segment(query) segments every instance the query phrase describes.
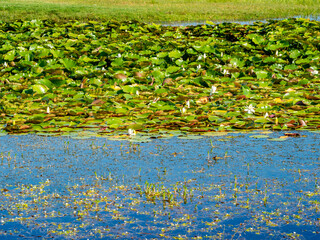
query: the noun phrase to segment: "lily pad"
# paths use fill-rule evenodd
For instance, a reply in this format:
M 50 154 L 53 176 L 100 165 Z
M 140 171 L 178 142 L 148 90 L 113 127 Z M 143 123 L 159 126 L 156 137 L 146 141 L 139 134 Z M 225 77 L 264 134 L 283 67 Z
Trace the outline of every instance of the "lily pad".
M 267 138 L 270 136 L 268 135 L 251 135 L 250 138 Z
M 200 139 L 204 137 L 197 135 L 187 135 L 185 136 L 180 136 L 177 138 L 182 139 L 188 139 L 189 140 L 190 139 L 195 140 L 196 139 Z
M 267 140 L 272 141 L 277 141 L 278 142 L 285 141 L 289 138 L 271 138 Z

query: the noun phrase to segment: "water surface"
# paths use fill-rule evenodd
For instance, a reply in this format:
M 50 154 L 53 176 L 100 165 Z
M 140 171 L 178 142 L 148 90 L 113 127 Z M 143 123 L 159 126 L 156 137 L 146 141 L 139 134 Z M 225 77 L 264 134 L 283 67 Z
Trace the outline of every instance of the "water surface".
M 43 137 L 35 135 L 15 136 L 0 136 L 0 193 L 0 239 L 43 238 L 70 238 L 81 239 L 92 238 L 113 239 L 144 238 L 185 238 L 206 237 L 230 239 L 280 239 L 284 238 L 315 239 L 319 236 L 319 200 L 320 134 L 315 132 L 300 132 L 301 137 L 291 137 L 279 142 L 269 140 L 283 136 L 284 132 L 256 133 L 234 133 L 223 136 L 210 137 L 194 140 L 180 139 L 176 137 L 169 139 L 156 139 L 147 143 L 131 143 L 127 141 L 111 141 L 104 138 L 96 138 L 81 140 L 68 137 Z M 268 135 L 268 138 L 252 138 L 253 135 Z

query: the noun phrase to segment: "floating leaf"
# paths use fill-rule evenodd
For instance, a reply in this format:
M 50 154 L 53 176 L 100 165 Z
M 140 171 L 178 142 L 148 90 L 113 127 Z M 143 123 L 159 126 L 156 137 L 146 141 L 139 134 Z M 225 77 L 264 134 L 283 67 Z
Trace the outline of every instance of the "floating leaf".
M 180 136 L 177 138 L 182 139 L 189 139 L 187 140 L 191 139 L 189 140 L 193 139 L 191 140 L 200 139 L 204 137 L 197 135 L 187 135 L 185 136 Z
M 32 88 L 33 91 L 39 94 L 43 94 L 47 92 L 48 91 L 48 87 L 44 85 L 40 84 L 35 84 L 37 85 L 33 85 Z
M 269 73 L 267 71 L 261 70 L 255 71 L 256 74 L 258 79 L 266 79 L 267 78 Z
M 182 68 L 175 66 L 171 66 L 167 68 L 166 72 L 170 73 L 174 73 L 180 70 Z
M 174 50 L 170 52 L 169 52 L 168 56 L 171 58 L 180 58 L 183 54 L 178 50 Z
M 287 138 L 271 138 L 266 140 L 279 142 L 287 140 Z
M 267 138 L 270 136 L 266 135 L 251 135 L 250 138 Z

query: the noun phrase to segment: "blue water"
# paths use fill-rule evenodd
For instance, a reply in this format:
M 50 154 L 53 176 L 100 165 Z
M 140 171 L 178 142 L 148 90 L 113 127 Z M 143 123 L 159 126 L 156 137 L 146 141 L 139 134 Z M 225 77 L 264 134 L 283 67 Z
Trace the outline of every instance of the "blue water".
M 250 239 L 279 239 L 294 236 L 298 239 L 317 239 L 319 230 L 319 214 L 316 200 L 319 200 L 320 133 L 300 132 L 302 136 L 297 138 L 293 137 L 281 142 L 270 141 L 267 139 L 283 136 L 283 132 L 270 133 L 268 138 L 249 138 L 258 133 L 234 133 L 218 137 L 206 137 L 196 140 L 188 140 L 176 138 L 166 139 L 155 139 L 151 142 L 134 144 L 126 141 L 113 141 L 102 138 L 78 140 L 67 137 L 43 137 L 35 135 L 13 136 L 0 136 L 0 189 L 2 193 L 0 197 L 0 239 L 18 239 L 39 236 L 45 238 L 100 238 L 104 239 L 123 238 L 162 238 L 159 234 L 163 233 L 170 238 L 180 236 L 187 238 L 223 235 L 227 239 L 233 238 Z M 151 203 L 137 189 L 137 185 L 144 190 L 146 182 L 173 191 L 174 186 L 180 189 L 176 200 L 181 202 L 175 207 L 164 207 L 160 197 Z M 66 201 L 70 205 L 78 201 L 93 201 L 92 196 L 97 200 L 105 196 L 110 200 L 110 210 L 90 208 L 89 214 L 79 220 L 71 207 L 65 205 Z M 57 226 L 60 222 L 67 229 L 76 229 L 74 235 L 60 235 L 55 232 L 61 232 Z M 183 204 L 182 192 L 184 186 L 193 192 Z M 24 190 L 40 185 L 47 181 L 43 194 L 36 190 Z M 15 206 L 21 202 L 28 203 L 28 208 L 17 211 Z M 115 217 L 115 209 L 127 220 Z M 53 211 L 61 213 L 49 216 L 45 214 Z M 91 195 L 87 193 L 93 189 L 99 192 Z M 31 201 L 38 197 L 37 203 Z M 98 234 L 97 228 L 104 232 Z M 51 196 L 59 193 L 58 197 Z M 109 231 L 105 230 L 107 224 Z

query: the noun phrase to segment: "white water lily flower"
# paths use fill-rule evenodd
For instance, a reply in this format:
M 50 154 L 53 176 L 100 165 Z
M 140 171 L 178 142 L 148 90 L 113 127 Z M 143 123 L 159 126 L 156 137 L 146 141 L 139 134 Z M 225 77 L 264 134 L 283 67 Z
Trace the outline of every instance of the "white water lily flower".
M 5 68 L 9 66 L 8 65 L 7 62 L 4 62 L 3 65 Z
M 188 99 L 186 103 L 187 108 L 190 108 L 190 101 Z
M 136 135 L 136 131 L 133 129 L 128 129 L 128 132 L 129 136 L 135 136 Z
M 139 95 L 139 91 L 137 89 L 136 94 L 138 97 Z
M 186 108 L 182 107 L 184 108 L 180 109 L 180 111 L 183 115 L 186 111 Z
M 121 56 L 120 52 L 117 56 L 119 59 Z
M 319 71 L 313 68 L 313 67 L 309 68 L 311 69 L 310 73 L 313 75 L 318 75 L 319 73 Z
M 197 66 L 197 70 L 200 70 L 201 69 L 201 65 L 200 64 Z
M 197 60 L 205 59 L 206 58 L 206 54 L 204 52 L 204 54 L 199 56 Z
M 211 90 L 210 91 L 210 96 L 211 96 L 216 92 L 217 88 L 216 86 L 212 86 Z
M 159 101 L 160 97 L 158 97 L 154 99 L 153 102 L 153 103 L 157 103 L 155 102 Z
M 244 111 L 248 112 L 248 114 L 251 114 L 255 112 L 254 107 L 253 108 L 252 104 L 251 104 L 245 108 Z
M 229 73 L 230 72 L 226 69 L 224 69 L 223 72 L 224 75 L 228 75 Z
M 269 114 L 267 112 L 264 116 L 264 118 L 270 117 L 269 116 Z
M 50 114 L 50 109 L 48 105 L 46 112 L 48 114 Z

